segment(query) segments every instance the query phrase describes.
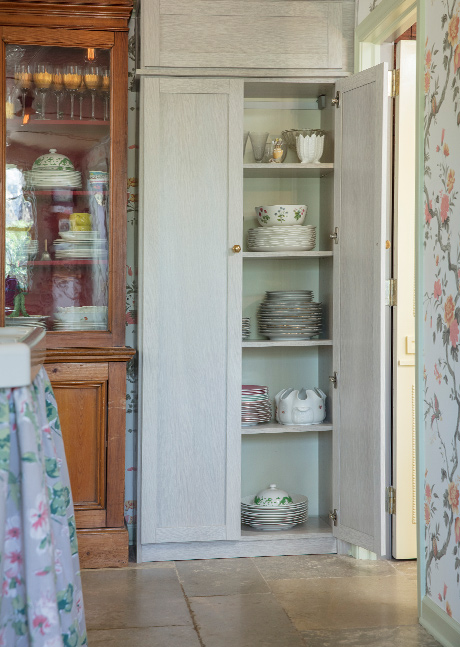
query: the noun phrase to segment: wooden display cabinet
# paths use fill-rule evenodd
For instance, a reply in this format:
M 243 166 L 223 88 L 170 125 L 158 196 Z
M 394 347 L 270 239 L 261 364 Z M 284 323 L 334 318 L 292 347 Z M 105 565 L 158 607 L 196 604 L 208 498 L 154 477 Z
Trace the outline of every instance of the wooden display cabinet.
M 0 2 L 1 63 L 4 82 L 1 89 L 3 110 L 1 160 L 5 188 L 2 207 L 0 256 L 1 310 L 6 325 L 35 322 L 29 317 L 38 317 L 48 331 L 46 367 L 56 395 L 74 499 L 81 567 L 120 566 L 128 562 L 128 534 L 124 524 L 124 473 L 126 365 L 135 352 L 125 346 L 126 188 L 128 23 L 132 1 L 97 1 L 91 4 L 27 2 Z

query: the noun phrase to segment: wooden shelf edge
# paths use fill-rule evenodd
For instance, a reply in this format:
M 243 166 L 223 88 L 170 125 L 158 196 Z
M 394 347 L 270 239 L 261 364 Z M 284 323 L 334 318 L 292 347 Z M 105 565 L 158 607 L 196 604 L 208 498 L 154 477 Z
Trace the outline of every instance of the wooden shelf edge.
M 320 340 L 277 341 L 263 340 L 248 340 L 242 341 L 242 348 L 258 348 L 281 347 L 309 347 L 332 346 L 334 341 L 329 339 L 325 340 L 318 339 Z
M 47 349 L 45 364 L 49 364 L 57 362 L 112 362 L 116 361 L 123 362 L 127 362 L 136 354 L 136 350 L 129 347 L 109 347 L 107 348 L 71 348 Z
M 331 422 L 327 422 L 323 423 L 306 425 L 285 425 L 274 422 L 251 426 L 252 427 L 241 427 L 241 435 L 273 434 L 292 433 L 305 433 L 321 431 L 333 431 L 333 426 Z

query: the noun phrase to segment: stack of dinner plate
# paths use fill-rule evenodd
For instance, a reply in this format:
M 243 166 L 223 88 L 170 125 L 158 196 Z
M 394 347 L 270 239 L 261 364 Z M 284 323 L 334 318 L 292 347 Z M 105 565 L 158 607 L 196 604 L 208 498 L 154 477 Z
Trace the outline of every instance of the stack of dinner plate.
M 273 340 L 306 340 L 321 333 L 322 329 L 322 304 L 313 302 L 313 292 L 309 290 L 293 290 L 291 291 L 267 291 L 265 300 L 261 303 L 258 313 L 258 327 L 261 334 Z
M 106 259 L 108 254 L 107 245 L 107 240 L 98 237 L 98 232 L 92 231 L 71 231 L 60 233 L 60 237 L 54 241 L 55 259 Z
M 5 316 L 5 326 L 22 326 L 41 327 L 46 329 L 46 321 L 50 316 L 36 315 L 30 315 L 26 316 Z
M 313 250 L 316 244 L 316 227 L 311 225 L 292 225 L 290 226 L 274 226 L 249 229 L 248 234 L 248 248 L 252 251 L 309 251 Z
M 51 189 L 64 187 L 69 188 L 82 188 L 81 177 L 81 172 L 77 171 L 40 170 L 32 170 L 30 171 L 24 171 L 25 180 L 28 185 L 44 189 Z
M 287 530 L 291 529 L 297 525 L 305 522 L 308 518 L 308 497 L 301 495 L 295 494 L 291 496 L 292 502 L 281 506 L 273 507 L 260 506 L 254 502 L 255 497 L 254 495 L 243 498 L 241 504 L 241 516 L 243 524 L 249 525 L 256 530 L 267 531 Z
M 72 331 L 95 330 L 107 330 L 107 306 L 70 306 L 68 307 L 58 307 L 54 315 L 55 321 L 52 328 L 57 331 Z
M 242 426 L 250 426 L 271 421 L 272 416 L 272 410 L 271 403 L 268 396 L 268 387 L 257 385 L 242 385 Z
M 251 318 L 247 317 L 242 319 L 242 339 L 244 340 L 249 339 L 250 335 L 250 319 Z

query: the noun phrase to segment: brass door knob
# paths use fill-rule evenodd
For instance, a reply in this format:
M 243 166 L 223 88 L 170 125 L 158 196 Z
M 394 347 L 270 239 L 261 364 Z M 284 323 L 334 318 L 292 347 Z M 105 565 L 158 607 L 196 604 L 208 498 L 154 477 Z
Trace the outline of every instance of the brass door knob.
M 234 245 L 232 248 L 232 249 L 234 253 L 238 253 L 241 252 L 241 246 L 239 245 Z

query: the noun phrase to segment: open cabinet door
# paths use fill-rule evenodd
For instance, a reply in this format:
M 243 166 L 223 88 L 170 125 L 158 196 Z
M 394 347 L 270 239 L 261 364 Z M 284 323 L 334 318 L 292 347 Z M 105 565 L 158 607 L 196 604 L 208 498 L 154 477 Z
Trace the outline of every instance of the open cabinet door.
M 333 534 L 338 538 L 381 555 L 388 555 L 389 517 L 385 512 L 385 488 L 388 475 L 388 443 L 389 369 L 388 308 L 385 309 L 385 265 L 388 197 L 387 192 L 389 138 L 388 133 L 388 115 L 389 101 L 387 65 L 383 64 L 337 82 L 339 101 L 336 112 L 335 173 L 335 218 L 338 234 L 334 248 L 335 295 L 334 302 L 334 369 L 337 373 L 334 407 L 334 508 L 338 511 Z

